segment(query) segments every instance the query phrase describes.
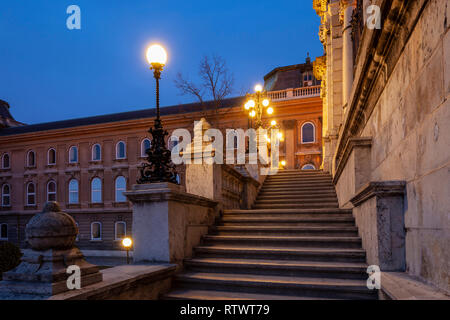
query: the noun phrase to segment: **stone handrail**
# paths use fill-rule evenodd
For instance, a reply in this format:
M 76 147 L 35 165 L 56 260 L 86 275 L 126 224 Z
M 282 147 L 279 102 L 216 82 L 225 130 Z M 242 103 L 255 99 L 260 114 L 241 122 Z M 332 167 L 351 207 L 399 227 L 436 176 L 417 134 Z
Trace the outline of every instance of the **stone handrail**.
M 276 91 L 272 91 L 268 92 L 268 95 L 271 101 L 278 101 L 296 99 L 303 98 L 316 97 L 320 96 L 321 90 L 321 86 L 319 85 L 317 86 L 313 86 L 297 88 L 291 88 L 283 90 Z

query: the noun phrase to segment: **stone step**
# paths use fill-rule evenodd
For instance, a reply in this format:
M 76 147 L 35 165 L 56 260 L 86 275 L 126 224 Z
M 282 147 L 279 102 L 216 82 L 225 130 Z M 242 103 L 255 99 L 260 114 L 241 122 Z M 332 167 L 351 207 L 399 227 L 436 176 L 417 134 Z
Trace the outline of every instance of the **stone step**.
M 269 187 L 263 186 L 260 190 L 261 193 L 268 192 L 282 192 L 286 191 L 288 192 L 292 191 L 297 192 L 314 191 L 314 193 L 329 192 L 334 192 L 335 194 L 335 189 L 332 185 L 326 186 L 319 186 L 314 185 L 310 186 L 293 186 L 278 187 Z
M 269 247 L 243 246 L 230 245 L 216 245 L 212 246 L 198 246 L 194 248 L 195 257 L 211 257 L 234 258 L 257 259 L 282 260 L 311 261 L 342 262 L 356 262 L 365 263 L 365 251 L 359 248 L 358 249 L 352 248 L 348 249 L 346 248 L 301 248 L 297 247 L 291 248 Z
M 243 217 L 229 216 L 225 216 L 219 221 L 219 225 L 227 226 L 232 225 L 242 225 L 259 226 L 263 225 L 268 226 L 315 226 L 319 227 L 326 226 L 354 226 L 355 222 L 354 218 L 352 216 L 340 217 L 326 217 L 318 216 L 320 217 L 296 216 L 292 217 L 280 216 L 273 217 L 269 216 L 268 217 L 248 216 Z
M 181 288 L 186 287 L 190 289 L 197 289 L 206 290 L 219 288 L 224 291 L 256 293 L 283 295 L 297 295 L 304 296 L 349 299 L 376 299 L 378 293 L 368 289 L 364 280 L 334 279 L 291 277 L 285 277 L 266 275 L 233 274 L 219 273 L 208 273 L 186 272 L 175 277 L 176 285 Z
M 215 226 L 210 228 L 210 234 L 223 235 L 281 235 L 292 236 L 290 235 L 303 236 L 317 235 L 324 236 L 358 236 L 358 229 L 355 227 L 342 227 L 338 226 L 326 227 L 304 227 L 282 226 L 275 227 L 273 226 L 237 226 Z
M 271 214 L 275 213 L 280 214 L 314 214 L 320 217 L 324 214 L 347 214 L 352 215 L 352 209 L 329 208 L 330 209 L 256 209 L 250 210 L 236 209 L 232 209 L 224 210 L 224 214 L 229 215 L 255 214 Z
M 278 185 L 272 184 L 264 184 L 262 188 L 260 189 L 265 190 L 271 189 L 274 190 L 280 189 L 278 190 L 287 189 L 303 189 L 314 188 L 314 190 L 317 190 L 330 188 L 334 188 L 333 184 L 327 183 L 320 183 L 315 184 L 303 183 L 293 183 L 289 184 L 276 184 Z
M 308 189 L 302 190 L 293 189 L 281 191 L 273 190 L 263 191 L 262 189 L 261 191 L 258 195 L 258 197 L 310 197 L 314 197 L 331 196 L 336 197 L 336 192 L 331 188 L 327 189 L 317 190 Z
M 212 271 L 222 273 L 232 273 L 249 274 L 270 275 L 295 276 L 303 277 L 338 278 L 362 279 L 367 279 L 368 275 L 366 272 L 368 266 L 364 263 L 328 262 L 306 261 L 278 260 L 248 259 L 206 258 L 185 259 L 184 265 L 189 271 L 202 272 L 210 272 Z
M 322 203 L 312 202 L 314 203 L 296 204 L 256 204 L 251 208 L 258 209 L 276 209 L 301 208 L 338 208 L 339 206 L 337 202 L 331 203 Z
M 206 235 L 202 237 L 203 245 L 228 244 L 235 244 L 255 246 L 262 247 L 266 246 L 281 247 L 316 247 L 339 248 L 361 248 L 361 239 L 357 236 L 348 237 L 332 236 L 280 236 L 258 235 Z
M 258 300 L 262 301 L 267 300 L 332 300 L 334 299 L 329 299 L 314 297 L 290 296 L 283 295 L 265 294 L 252 293 L 238 292 L 229 291 L 209 290 L 200 290 L 190 289 L 184 288 L 186 289 L 177 289 L 170 292 L 162 297 L 163 300 Z
M 318 193 L 307 195 L 303 194 L 299 193 L 301 194 L 287 194 L 269 195 L 265 194 L 261 195 L 258 196 L 257 200 L 280 200 L 301 199 L 308 199 L 320 201 L 320 199 L 327 198 L 333 198 L 337 200 L 337 197 L 335 193 L 322 194 Z
M 296 198 L 274 199 L 262 199 L 258 197 L 254 204 L 256 205 L 273 204 L 292 204 L 313 203 L 334 203 L 338 204 L 338 200 L 334 197 L 324 197 L 316 199 L 304 198 Z
M 274 184 L 281 183 L 279 184 L 288 183 L 304 182 L 307 183 L 319 183 L 321 182 L 332 183 L 332 181 L 331 177 L 315 177 L 313 178 L 267 178 L 264 183 L 267 184 Z

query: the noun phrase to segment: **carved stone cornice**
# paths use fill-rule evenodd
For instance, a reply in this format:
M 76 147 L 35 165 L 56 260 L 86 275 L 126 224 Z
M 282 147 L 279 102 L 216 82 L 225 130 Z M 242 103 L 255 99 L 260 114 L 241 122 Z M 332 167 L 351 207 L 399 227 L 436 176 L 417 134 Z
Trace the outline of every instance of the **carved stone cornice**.
M 356 207 L 373 197 L 383 197 L 402 196 L 405 194 L 406 182 L 404 181 L 378 181 L 376 182 L 370 182 L 363 186 L 354 197 L 350 200 L 355 207 Z
M 348 140 L 348 141 L 345 147 L 342 157 L 339 162 L 336 163 L 336 170 L 335 174 L 333 178 L 333 183 L 335 184 L 338 182 L 339 178 L 343 171 L 347 162 L 347 161 L 355 147 L 365 147 L 370 148 L 372 144 L 372 138 L 370 137 L 353 137 Z

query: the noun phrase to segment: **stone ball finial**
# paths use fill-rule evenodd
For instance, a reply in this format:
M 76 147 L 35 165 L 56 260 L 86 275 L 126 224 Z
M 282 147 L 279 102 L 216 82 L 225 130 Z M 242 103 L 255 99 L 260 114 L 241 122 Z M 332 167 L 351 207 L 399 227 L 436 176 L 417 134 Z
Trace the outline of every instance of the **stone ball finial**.
M 26 234 L 28 242 L 33 250 L 43 251 L 50 249 L 58 249 L 63 250 L 72 248 L 74 245 L 76 237 L 78 233 L 78 229 L 74 220 L 71 216 L 66 213 L 61 211 L 60 205 L 56 202 L 47 202 L 42 212 L 37 214 L 32 217 L 26 226 Z

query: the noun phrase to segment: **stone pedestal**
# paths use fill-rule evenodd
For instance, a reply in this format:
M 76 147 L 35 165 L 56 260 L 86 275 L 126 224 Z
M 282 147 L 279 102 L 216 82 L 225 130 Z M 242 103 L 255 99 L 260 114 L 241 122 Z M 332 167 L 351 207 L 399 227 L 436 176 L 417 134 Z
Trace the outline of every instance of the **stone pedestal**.
M 80 280 L 82 288 L 91 284 L 102 282 L 102 275 L 99 271 L 99 267 L 86 262 L 80 250 L 74 246 L 75 238 L 78 232 L 75 222 L 71 216 L 61 211 L 59 205 L 55 202 L 48 202 L 42 213 L 36 214 L 29 222 L 26 227 L 27 240 L 32 249 L 24 254 L 18 267 L 11 271 L 3 274 L 3 279 L 0 283 L 0 299 L 46 299 L 50 297 L 70 290 L 67 284 L 67 279 L 73 272 L 67 273 L 68 266 L 76 265 L 80 270 Z
M 403 271 L 406 269 L 405 254 L 405 240 L 404 207 L 405 181 L 383 181 L 381 182 L 371 182 L 365 185 L 351 201 L 355 207 L 353 211 L 362 241 L 367 254 L 367 261 L 369 265 L 378 265 L 382 271 Z
M 133 256 L 134 262 L 146 261 L 155 262 L 168 262 L 181 264 L 183 259 L 192 255 L 192 248 L 199 244 L 201 237 L 207 233 L 209 226 L 213 224 L 215 216 L 215 209 L 217 202 L 203 197 L 187 193 L 181 186 L 170 183 L 154 183 L 150 184 L 133 185 L 133 189 L 124 193 L 133 204 L 133 231 L 134 247 Z

